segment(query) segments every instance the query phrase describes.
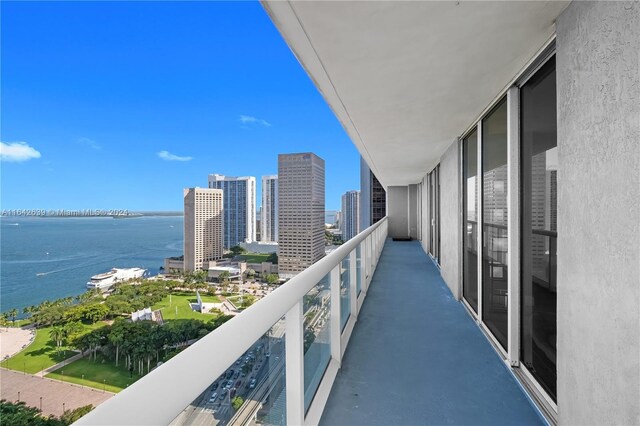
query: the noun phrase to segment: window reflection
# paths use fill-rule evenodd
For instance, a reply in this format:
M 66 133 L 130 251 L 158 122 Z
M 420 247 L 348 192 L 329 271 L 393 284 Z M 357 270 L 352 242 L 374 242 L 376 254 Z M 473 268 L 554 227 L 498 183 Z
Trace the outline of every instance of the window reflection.
M 477 132 L 475 129 L 468 137 L 463 140 L 463 233 L 464 242 L 463 259 L 463 296 L 476 313 L 477 311 L 478 297 L 477 290 L 478 286 L 477 267 L 477 213 L 478 199 L 476 179 L 477 171 Z
M 551 58 L 521 89 L 522 215 L 522 264 L 521 357 L 524 364 L 555 401 L 556 395 L 556 333 L 557 329 L 556 312 L 557 289 L 556 274 L 557 214 L 557 144 L 555 58 Z
M 508 324 L 507 297 L 507 255 L 508 251 L 507 226 L 508 207 L 507 199 L 507 104 L 506 97 L 489 113 L 482 123 L 482 168 L 483 178 L 482 185 L 483 207 L 483 261 L 482 272 L 483 278 L 482 295 L 483 299 L 482 308 L 483 313 L 482 320 L 503 347 L 507 347 Z

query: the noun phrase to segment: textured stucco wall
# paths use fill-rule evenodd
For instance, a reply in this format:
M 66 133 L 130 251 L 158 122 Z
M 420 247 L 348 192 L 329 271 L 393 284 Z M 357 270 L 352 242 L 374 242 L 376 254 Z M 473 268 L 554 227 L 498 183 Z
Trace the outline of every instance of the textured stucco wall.
M 558 411 L 560 424 L 640 424 L 640 116 L 639 53 L 640 47 L 640 3 L 604 2 L 580 2 L 574 1 L 557 20 L 557 68 L 559 169 L 558 230 Z
M 442 156 L 440 163 L 440 227 L 441 231 L 440 242 L 440 255 L 441 273 L 443 278 L 451 290 L 455 298 L 460 299 L 459 290 L 461 253 L 461 226 L 460 222 L 461 198 L 459 183 L 460 177 L 459 154 L 459 144 L 457 138 Z
M 418 226 L 418 216 L 420 212 L 418 206 L 418 184 L 413 184 L 408 186 L 409 206 L 408 204 L 409 214 L 409 234 L 411 238 L 415 239 L 419 239 Z
M 388 233 L 389 237 L 409 237 L 408 206 L 408 186 L 389 186 L 387 189 L 387 209 L 389 220 L 389 228 Z
M 420 218 L 419 216 L 418 220 L 420 221 L 422 230 L 421 235 L 421 244 L 424 251 L 428 254 L 429 252 L 429 241 L 431 229 L 430 230 L 429 209 L 429 189 L 426 175 L 422 180 L 420 185 L 421 195 L 421 205 L 422 205 Z

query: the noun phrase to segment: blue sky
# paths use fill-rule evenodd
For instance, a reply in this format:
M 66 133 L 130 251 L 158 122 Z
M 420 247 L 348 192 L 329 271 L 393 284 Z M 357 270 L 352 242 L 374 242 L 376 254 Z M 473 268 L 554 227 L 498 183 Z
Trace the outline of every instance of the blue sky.
M 207 186 L 208 173 L 260 176 L 277 173 L 277 153 L 314 151 L 326 161 L 326 209 L 339 210 L 341 193 L 359 187 L 359 154 L 342 128 L 258 2 L 95 2 L 1 2 L 1 130 L 2 152 L 1 173 L 2 209 L 28 208 L 47 209 L 85 209 L 182 210 L 182 187 Z

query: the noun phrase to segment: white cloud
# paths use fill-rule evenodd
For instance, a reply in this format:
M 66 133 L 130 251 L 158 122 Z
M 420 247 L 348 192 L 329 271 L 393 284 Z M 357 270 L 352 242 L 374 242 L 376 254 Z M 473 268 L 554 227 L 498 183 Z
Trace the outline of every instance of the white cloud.
M 84 137 L 82 137 L 77 139 L 77 143 L 84 145 L 96 150 L 100 150 L 101 146 L 97 144 L 94 140 Z
M 157 153 L 158 157 L 159 157 L 164 160 L 169 161 L 183 161 L 181 162 L 189 161 L 193 159 L 193 157 L 187 156 L 178 156 L 171 153 L 165 150 L 164 150 Z
M 40 152 L 30 146 L 25 142 L 8 142 L 10 143 L 0 142 L 0 160 L 10 162 L 23 162 L 32 159 L 41 157 Z
M 240 115 L 239 121 L 243 124 L 260 124 L 266 127 L 270 127 L 271 125 L 270 123 L 263 119 L 257 118 L 252 116 L 244 115 Z

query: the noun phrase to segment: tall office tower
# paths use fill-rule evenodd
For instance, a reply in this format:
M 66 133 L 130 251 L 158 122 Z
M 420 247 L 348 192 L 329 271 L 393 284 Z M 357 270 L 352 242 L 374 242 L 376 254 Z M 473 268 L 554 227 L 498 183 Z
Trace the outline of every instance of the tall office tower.
M 343 241 L 347 241 L 352 238 L 360 232 L 360 191 L 348 191 L 342 195 L 342 218 L 343 216 L 341 231 L 342 229 L 342 237 Z
M 209 188 L 222 189 L 224 192 L 224 247 L 228 249 L 237 245 L 242 242 L 251 242 L 256 241 L 256 182 L 255 177 L 250 176 L 240 177 L 232 177 L 216 174 L 210 174 L 208 180 Z
M 262 219 L 261 221 L 262 213 L 262 207 L 261 207 L 257 209 L 256 220 L 256 241 L 262 241 Z
M 262 197 L 261 220 L 261 242 L 278 242 L 278 175 L 267 175 L 262 177 Z
M 386 192 L 384 188 L 370 169 L 365 160 L 361 157 L 360 179 L 361 183 L 360 208 L 360 226 L 362 230 L 376 223 L 386 216 Z
M 184 271 L 194 271 L 203 268 L 205 262 L 222 258 L 223 254 L 223 191 L 218 189 L 196 188 L 186 188 L 183 193 L 184 197 Z
M 324 256 L 325 165 L 324 160 L 312 153 L 298 153 L 296 154 L 279 154 L 278 159 L 278 232 L 279 254 L 279 274 L 281 278 L 291 278 L 311 265 Z

